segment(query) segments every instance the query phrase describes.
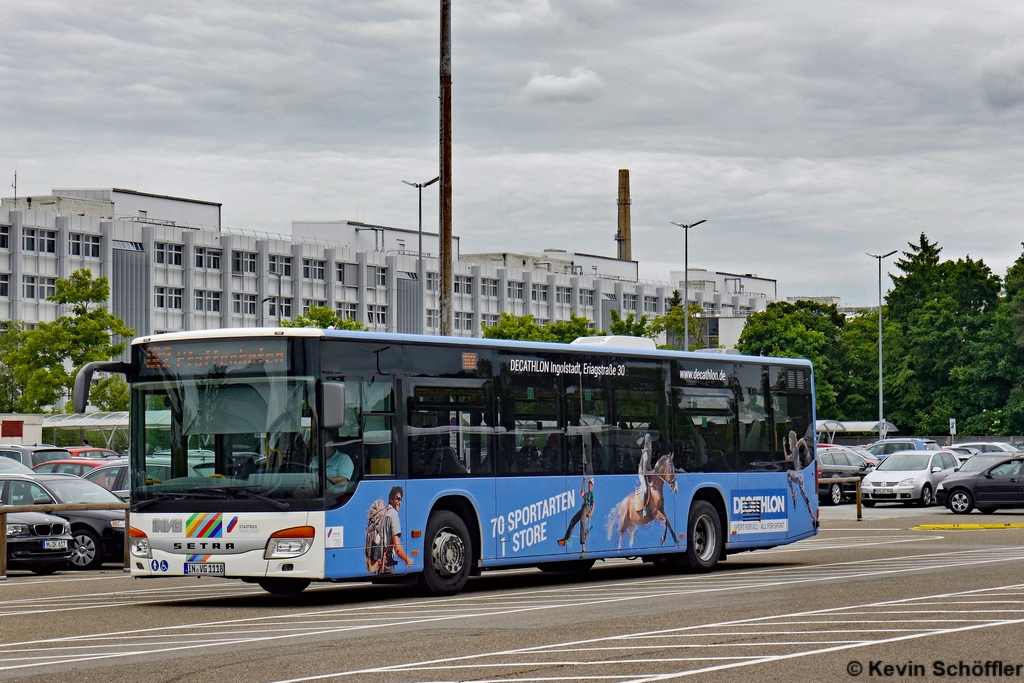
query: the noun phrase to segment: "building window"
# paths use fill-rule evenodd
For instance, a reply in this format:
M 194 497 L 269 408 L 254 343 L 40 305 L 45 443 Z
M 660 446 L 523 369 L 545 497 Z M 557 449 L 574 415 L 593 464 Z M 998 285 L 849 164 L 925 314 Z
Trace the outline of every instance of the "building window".
M 482 295 L 497 298 L 498 294 L 498 279 L 481 278 L 481 283 Z
M 455 312 L 453 316 L 454 330 L 473 331 L 472 320 L 472 312 Z
M 241 294 L 235 293 L 233 296 L 233 312 L 237 314 L 248 315 L 256 315 L 257 308 L 256 295 L 250 294 Z
M 156 264 L 161 264 L 177 266 L 182 266 L 182 261 L 183 247 L 180 245 L 165 243 L 155 243 Z
M 196 290 L 195 296 L 196 308 L 197 311 L 215 312 L 220 312 L 221 292 Z
M 481 322 L 484 327 L 495 327 L 498 325 L 499 315 L 497 314 L 481 314 Z
M 69 254 L 72 256 L 81 256 L 93 258 L 100 258 L 100 237 L 96 235 L 86 235 L 73 233 L 69 235 Z
M 292 261 L 291 257 L 285 256 L 271 255 L 268 257 L 269 263 L 269 273 L 281 276 L 291 276 L 291 265 Z
M 56 279 L 52 278 L 40 277 L 38 280 L 38 293 L 40 299 L 46 299 L 56 295 Z
M 23 228 L 22 233 L 23 244 L 22 247 L 23 251 L 30 252 L 34 252 L 36 249 L 36 229 L 31 229 Z
M 439 311 L 435 309 L 428 309 L 426 312 L 426 327 L 428 328 L 435 329 L 439 327 Z
M 205 290 L 195 290 L 195 309 L 197 312 L 201 312 L 205 310 Z
M 10 226 L 0 226 L 0 248 L 5 249 L 10 249 Z
M 594 305 L 594 300 L 595 290 L 589 289 L 579 289 L 579 305 L 593 307 Z
M 0 297 L 9 297 L 10 275 L 8 274 L 0 274 Z
M 625 311 L 629 311 L 634 312 L 637 310 L 637 295 L 633 294 L 623 293 L 623 307 Z
M 472 276 L 455 276 L 454 281 L 454 293 L 457 294 L 472 295 L 472 284 L 473 280 Z
M 652 313 L 656 314 L 658 306 L 658 297 L 654 296 L 644 296 L 644 313 Z
M 270 299 L 269 300 L 269 316 L 274 317 L 291 318 L 292 298 L 279 298 L 275 297 Z
M 166 289 L 163 287 L 155 287 L 154 308 L 159 308 L 161 309 L 166 307 Z
M 367 305 L 367 311 L 368 321 L 370 324 L 385 325 L 387 324 L 387 305 Z
M 326 307 L 327 301 L 319 300 L 303 299 L 303 314 L 308 314 L 312 307 Z
M 33 276 L 23 276 L 23 298 L 28 299 L 36 299 L 36 278 Z
M 358 318 L 357 307 L 357 303 L 345 302 L 336 302 L 335 307 L 336 314 L 341 318 L 344 319 L 356 320 Z
M 167 288 L 167 308 L 172 309 L 181 310 L 183 301 L 183 289 L 179 288 Z
M 82 248 L 82 235 L 73 233 L 69 235 L 69 255 L 74 256 L 81 256 Z
M 200 269 L 204 268 L 205 262 L 205 248 L 201 247 L 197 247 L 195 250 L 195 268 Z M 198 311 L 198 305 L 197 308 Z
M 380 267 L 370 266 L 374 278 L 373 281 L 376 287 L 387 287 L 387 267 Z
M 47 253 L 54 254 L 56 250 L 56 240 L 57 234 L 55 231 L 39 230 L 39 243 L 38 245 L 40 253 Z
M 531 297 L 533 301 L 541 303 L 548 303 L 548 286 L 546 285 L 533 284 L 532 287 Z
M 524 283 L 522 282 L 509 280 L 507 284 L 507 298 L 511 300 L 522 301 L 524 298 Z
M 198 246 L 195 250 L 195 267 L 199 269 L 220 270 L 221 251 Z
M 556 286 L 556 303 L 561 304 L 571 304 L 571 287 Z
M 439 291 L 439 273 L 435 272 L 426 272 L 426 291 Z
M 256 274 L 257 270 L 256 266 L 258 255 L 253 252 L 232 251 L 232 272 L 235 274 Z
M 308 280 L 321 281 L 325 281 L 325 274 L 326 262 L 312 259 L 303 259 L 303 278 Z

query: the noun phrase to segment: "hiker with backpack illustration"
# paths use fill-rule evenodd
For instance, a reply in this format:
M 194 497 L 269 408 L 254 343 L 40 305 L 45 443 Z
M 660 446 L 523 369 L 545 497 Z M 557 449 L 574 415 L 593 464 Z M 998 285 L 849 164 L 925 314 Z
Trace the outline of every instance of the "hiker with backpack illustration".
M 397 563 L 396 557 L 404 561 L 407 566 L 412 566 L 412 562 L 401 543 L 401 526 L 399 512 L 404 495 L 402 486 L 394 486 L 389 490 L 387 507 L 379 498 L 369 509 L 366 539 L 366 561 L 368 571 L 372 574 L 392 574 Z

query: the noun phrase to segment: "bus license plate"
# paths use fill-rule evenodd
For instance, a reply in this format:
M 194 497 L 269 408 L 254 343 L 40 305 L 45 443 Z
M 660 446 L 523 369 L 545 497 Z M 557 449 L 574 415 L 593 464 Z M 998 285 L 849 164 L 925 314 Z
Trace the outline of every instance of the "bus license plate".
M 44 540 L 43 543 L 43 550 L 67 550 L 67 540 Z
M 874 493 L 877 494 L 891 494 L 893 493 L 893 489 L 889 488 L 881 488 L 877 489 L 874 489 Z
M 185 563 L 185 575 L 225 576 L 225 563 Z

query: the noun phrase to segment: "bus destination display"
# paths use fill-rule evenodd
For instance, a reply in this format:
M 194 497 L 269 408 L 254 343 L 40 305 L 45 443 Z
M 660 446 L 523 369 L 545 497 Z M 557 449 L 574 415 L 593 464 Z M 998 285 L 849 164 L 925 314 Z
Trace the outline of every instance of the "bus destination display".
M 236 340 L 211 340 L 198 343 L 181 343 L 146 346 L 144 352 L 144 370 L 169 372 L 183 374 L 202 374 L 211 370 L 248 368 L 254 370 L 279 371 L 288 370 L 287 343 L 283 340 L 240 341 Z

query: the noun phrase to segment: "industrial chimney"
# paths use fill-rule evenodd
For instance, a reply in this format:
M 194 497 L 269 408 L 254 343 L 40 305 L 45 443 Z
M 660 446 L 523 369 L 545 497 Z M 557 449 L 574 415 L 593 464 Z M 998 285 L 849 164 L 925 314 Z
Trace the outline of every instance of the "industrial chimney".
M 631 261 L 631 221 L 630 208 L 631 202 L 629 184 L 629 169 L 620 169 L 618 177 L 618 229 L 616 237 L 617 247 L 617 259 Z

